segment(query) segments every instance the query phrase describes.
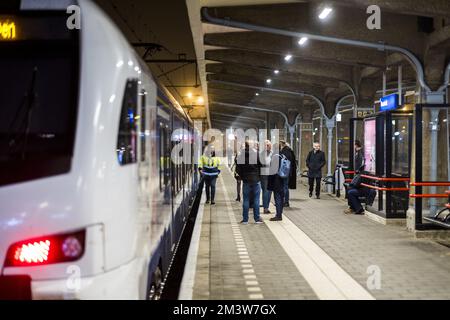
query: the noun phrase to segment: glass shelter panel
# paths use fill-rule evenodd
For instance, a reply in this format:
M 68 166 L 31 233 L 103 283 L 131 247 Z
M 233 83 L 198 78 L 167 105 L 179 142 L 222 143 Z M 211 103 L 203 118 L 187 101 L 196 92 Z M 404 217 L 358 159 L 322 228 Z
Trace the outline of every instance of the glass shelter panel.
M 426 108 L 423 110 L 422 129 L 422 181 L 442 182 L 446 181 L 450 181 L 449 158 L 449 143 L 448 110 L 443 108 Z M 425 199 L 423 202 L 423 212 L 425 216 L 429 215 L 433 215 L 447 203 L 447 199 L 442 198 L 440 199 Z M 423 189 L 423 193 L 438 194 L 444 194 L 448 187 L 428 187 Z
M 392 131 L 393 135 L 392 138 L 392 174 L 397 175 L 406 176 L 410 176 L 410 156 L 411 152 L 410 147 L 410 119 L 406 117 L 394 117 L 392 121 Z

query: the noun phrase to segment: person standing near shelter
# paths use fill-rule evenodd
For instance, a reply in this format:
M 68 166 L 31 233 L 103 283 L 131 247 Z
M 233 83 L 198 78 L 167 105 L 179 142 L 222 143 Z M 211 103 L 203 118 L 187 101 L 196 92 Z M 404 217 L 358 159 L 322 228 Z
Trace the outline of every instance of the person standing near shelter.
M 262 224 L 263 222 L 260 216 L 260 204 L 261 190 L 260 173 L 261 165 L 258 153 L 255 148 L 251 147 L 250 142 L 245 142 L 245 149 L 238 155 L 236 169 L 236 173 L 241 177 L 243 184 L 243 219 L 240 224 L 248 225 L 249 219 L 249 213 L 250 205 L 252 202 L 255 224 Z
M 262 196 L 263 202 L 264 214 L 269 214 L 271 213 L 269 209 L 272 191 L 268 190 L 269 177 L 268 172 L 270 170 L 270 166 L 273 154 L 272 151 L 272 144 L 270 140 L 266 140 L 265 145 L 265 149 L 260 153 L 261 160 L 263 167 L 261 170 L 261 175 L 260 180 L 261 178 Z
M 215 150 L 213 146 L 207 146 L 204 153 L 200 159 L 199 164 L 199 170 L 203 179 L 205 183 L 206 189 L 206 198 L 207 196 L 206 204 L 212 203 L 210 205 L 215 205 L 216 182 L 220 172 L 219 168 L 220 164 L 220 159 L 216 155 Z
M 290 161 L 291 165 L 290 173 L 288 178 L 282 178 L 283 182 L 284 193 L 284 200 L 283 207 L 290 207 L 290 194 L 289 190 L 295 190 L 297 187 L 297 163 L 294 151 L 290 147 L 285 141 L 280 141 L 280 146 L 281 150 L 280 154 L 286 157 Z
M 363 166 L 365 161 L 364 160 L 364 153 L 361 142 L 358 140 L 356 140 L 354 144 L 354 151 L 355 149 L 354 158 L 354 171 L 356 172 L 360 170 Z
M 326 165 L 325 153 L 320 150 L 320 143 L 314 143 L 314 148 L 308 155 L 306 162 L 308 168 L 309 190 L 309 195 L 310 199 L 313 195 L 314 189 L 314 182 L 316 185 L 316 195 L 317 199 L 320 199 L 321 188 L 322 172 L 322 168 Z
M 269 176 L 268 185 L 268 190 L 272 191 L 274 195 L 276 211 L 276 216 L 269 220 L 275 222 L 283 220 L 283 212 L 285 201 L 285 179 L 279 175 L 280 169 L 282 165 L 282 159 L 287 159 L 281 155 L 280 149 L 280 145 L 276 144 L 273 147 L 273 153 L 271 161 L 270 171 L 271 175 Z

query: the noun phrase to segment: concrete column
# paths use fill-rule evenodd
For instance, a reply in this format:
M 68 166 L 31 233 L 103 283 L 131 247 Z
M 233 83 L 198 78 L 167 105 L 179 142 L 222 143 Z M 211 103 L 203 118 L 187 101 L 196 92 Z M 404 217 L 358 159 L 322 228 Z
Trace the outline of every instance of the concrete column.
M 327 118 L 326 119 L 326 126 L 328 130 L 328 157 L 327 159 L 328 171 L 327 175 L 329 176 L 333 175 L 332 162 L 333 139 L 333 129 L 335 129 L 336 125 L 335 121 L 336 117 L 334 115 L 331 119 Z M 332 193 L 332 186 L 328 184 L 328 192 Z
M 438 144 L 439 122 L 439 109 L 431 109 L 430 116 L 430 146 L 429 144 L 430 152 L 430 181 L 437 181 L 438 179 L 437 169 L 438 163 Z M 443 104 L 445 101 L 445 97 L 443 93 L 434 92 L 426 94 L 426 103 L 435 104 Z M 438 208 L 437 205 L 437 199 L 432 198 L 430 201 L 430 217 L 437 213 Z M 437 187 L 431 187 L 429 192 L 433 194 L 437 192 Z M 422 145 L 425 146 L 425 144 Z
M 290 137 L 290 145 L 293 150 L 294 147 L 294 138 L 296 127 L 296 125 L 292 125 L 294 126 L 289 125 L 288 128 L 289 133 Z

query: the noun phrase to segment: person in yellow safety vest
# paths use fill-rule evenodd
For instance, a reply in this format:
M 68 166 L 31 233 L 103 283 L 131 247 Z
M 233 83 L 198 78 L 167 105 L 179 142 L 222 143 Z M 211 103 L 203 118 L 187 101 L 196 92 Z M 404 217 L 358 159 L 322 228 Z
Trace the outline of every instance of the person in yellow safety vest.
M 215 152 L 214 147 L 207 147 L 204 153 L 201 157 L 199 163 L 199 170 L 203 180 L 206 186 L 206 195 L 207 199 L 206 204 L 212 203 L 210 205 L 215 205 L 216 181 L 220 173 L 219 166 L 220 168 L 220 159 L 216 156 Z

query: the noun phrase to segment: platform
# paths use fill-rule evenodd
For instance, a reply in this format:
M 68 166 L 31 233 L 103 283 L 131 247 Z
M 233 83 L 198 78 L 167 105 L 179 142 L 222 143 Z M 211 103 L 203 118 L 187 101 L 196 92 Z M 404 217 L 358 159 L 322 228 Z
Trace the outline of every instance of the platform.
M 250 224 L 244 227 L 238 224 L 242 219 L 242 204 L 235 202 L 235 181 L 228 170 L 224 170 L 217 184 L 216 206 L 201 205 L 199 215 L 190 250 L 179 299 L 212 300 L 245 300 L 312 299 L 331 300 L 414 299 L 450 299 L 450 248 L 429 240 L 416 239 L 401 226 L 384 226 L 363 216 L 349 216 L 342 214 L 346 204 L 324 193 L 321 200 L 309 199 L 306 188 L 299 183 L 299 190 L 291 191 L 291 208 L 285 209 L 284 222 L 270 222 L 271 215 L 262 215 L 265 221 L 263 225 L 254 224 L 250 213 Z M 272 204 L 271 212 L 276 211 Z

